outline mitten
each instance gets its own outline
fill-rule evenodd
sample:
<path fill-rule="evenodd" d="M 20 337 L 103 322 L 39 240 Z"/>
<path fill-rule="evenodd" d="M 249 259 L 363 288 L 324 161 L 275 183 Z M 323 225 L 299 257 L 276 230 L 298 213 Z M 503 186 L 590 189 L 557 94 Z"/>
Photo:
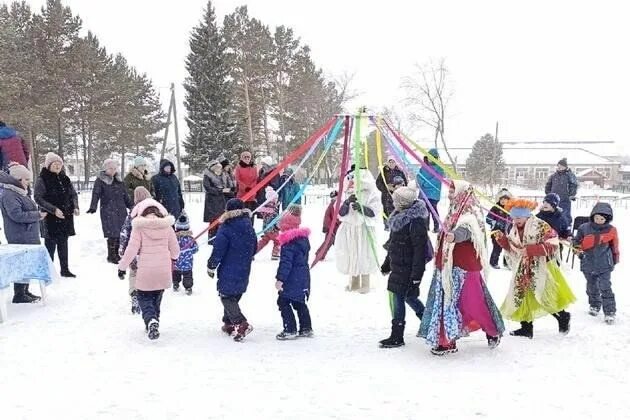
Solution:
<path fill-rule="evenodd" d="M 118 270 L 118 278 L 122 280 L 124 280 L 126 275 L 126 271 L 122 270 Z"/>

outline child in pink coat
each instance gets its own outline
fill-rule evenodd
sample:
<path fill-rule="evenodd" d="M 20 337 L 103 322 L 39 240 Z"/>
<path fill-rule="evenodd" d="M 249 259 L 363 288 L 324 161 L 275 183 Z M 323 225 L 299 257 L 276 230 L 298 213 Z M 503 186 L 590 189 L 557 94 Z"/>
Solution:
<path fill-rule="evenodd" d="M 164 290 L 170 287 L 172 283 L 172 261 L 178 258 L 180 251 L 177 239 L 172 227 L 175 220 L 160 203 L 152 199 L 145 199 L 136 205 L 132 211 L 132 227 L 131 236 L 123 257 L 118 266 L 120 279 L 124 278 L 127 269 L 134 259 L 138 255 L 136 279 L 136 287 L 138 300 L 149 339 L 153 340 L 159 338 L 159 322 L 161 301 Z"/>

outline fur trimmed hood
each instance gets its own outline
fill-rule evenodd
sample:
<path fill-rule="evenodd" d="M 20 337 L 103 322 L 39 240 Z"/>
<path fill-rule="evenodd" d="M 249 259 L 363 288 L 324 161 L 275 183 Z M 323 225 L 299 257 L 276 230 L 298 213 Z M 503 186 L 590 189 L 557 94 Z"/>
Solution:
<path fill-rule="evenodd" d="M 98 178 L 104 182 L 105 184 L 110 185 L 115 181 L 122 183 L 122 178 L 121 180 L 120 175 L 118 172 L 112 177 L 108 176 L 105 172 L 106 171 L 100 171 L 98 175 Z"/>
<path fill-rule="evenodd" d="M 251 217 L 251 210 L 247 209 L 235 209 L 237 210 L 233 210 L 227 211 L 221 215 L 220 220 L 219 218 L 220 223 L 224 223 L 232 219 L 233 219 L 246 216 L 247 217 Z"/>
<path fill-rule="evenodd" d="M 309 228 L 297 228 L 295 229 L 291 229 L 283 232 L 279 234 L 278 239 L 281 245 L 286 244 L 294 240 L 302 238 L 307 238 L 310 236 L 311 232 Z"/>
<path fill-rule="evenodd" d="M 132 218 L 140 215 L 149 207 L 156 207 L 164 216 L 168 215 L 168 211 L 166 209 L 162 204 L 155 200 L 151 198 L 147 198 L 135 205 L 130 214 Z"/>
<path fill-rule="evenodd" d="M 390 229 L 395 232 L 399 231 L 407 225 L 414 219 L 420 218 L 424 220 L 428 218 L 429 214 L 426 205 L 423 201 L 416 200 L 409 208 L 392 213 L 388 221 Z"/>
<path fill-rule="evenodd" d="M 11 190 L 23 196 L 27 196 L 27 191 L 23 188 L 20 182 L 8 174 L 0 171 L 0 188 L 3 188 Z"/>
<path fill-rule="evenodd" d="M 155 216 L 139 216 L 135 217 L 132 221 L 132 229 L 153 230 L 161 230 L 166 228 L 170 229 L 175 223 L 175 219 L 172 215 L 168 215 L 162 218 Z"/>

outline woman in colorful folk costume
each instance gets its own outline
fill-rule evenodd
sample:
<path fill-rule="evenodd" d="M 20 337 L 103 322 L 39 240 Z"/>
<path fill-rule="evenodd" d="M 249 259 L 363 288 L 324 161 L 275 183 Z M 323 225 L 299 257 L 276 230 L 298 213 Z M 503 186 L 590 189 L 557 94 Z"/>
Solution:
<path fill-rule="evenodd" d="M 481 329 L 485 332 L 489 347 L 493 349 L 499 345 L 504 326 L 501 316 L 486 286 L 484 279 L 487 269 L 486 234 L 484 220 L 479 202 L 471 185 L 464 181 L 453 181 L 449 191 L 450 208 L 444 223 L 444 231 L 439 237 L 438 247 L 435 257 L 435 269 L 419 333 L 432 347 L 431 353 L 439 356 L 457 352 L 456 340 L 475 330 Z"/>
<path fill-rule="evenodd" d="M 571 313 L 564 311 L 571 303 L 575 302 L 575 298 L 558 266 L 559 236 L 550 225 L 534 216 L 532 212 L 538 205 L 534 202 L 523 199 L 516 199 L 509 202 L 506 207 L 515 223 L 507 236 L 497 232 L 495 239 L 508 252 L 512 269 L 512 279 L 509 291 L 501 308 L 502 314 L 507 318 L 521 323 L 521 328 L 511 332 L 509 335 L 533 338 L 533 319 L 550 314 L 558 320 L 560 334 L 568 334 L 570 327 Z"/>

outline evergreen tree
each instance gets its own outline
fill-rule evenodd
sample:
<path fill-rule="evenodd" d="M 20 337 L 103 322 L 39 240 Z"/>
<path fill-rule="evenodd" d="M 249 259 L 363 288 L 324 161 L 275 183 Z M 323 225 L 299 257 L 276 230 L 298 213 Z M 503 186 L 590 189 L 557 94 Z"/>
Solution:
<path fill-rule="evenodd" d="M 217 25 L 215 11 L 211 1 L 209 1 L 205 10 L 203 19 L 198 26 L 194 28 L 189 43 L 191 51 L 188 56 L 186 66 L 189 74 L 184 85 L 186 92 L 185 106 L 188 112 L 187 122 L 189 129 L 189 134 L 183 145 L 188 155 L 183 159 L 194 170 L 201 171 L 210 161 L 221 153 L 228 155 L 238 151 L 243 145 L 235 135 L 235 125 L 232 119 L 232 84 L 230 80 L 230 71 L 227 61 L 225 42 Z"/>
<path fill-rule="evenodd" d="M 482 185 L 492 187 L 500 182 L 505 169 L 505 163 L 503 157 L 503 151 L 502 144 L 495 139 L 491 134 L 486 134 L 474 143 L 471 153 L 467 159 L 466 164 L 466 172 L 469 180 Z"/>

